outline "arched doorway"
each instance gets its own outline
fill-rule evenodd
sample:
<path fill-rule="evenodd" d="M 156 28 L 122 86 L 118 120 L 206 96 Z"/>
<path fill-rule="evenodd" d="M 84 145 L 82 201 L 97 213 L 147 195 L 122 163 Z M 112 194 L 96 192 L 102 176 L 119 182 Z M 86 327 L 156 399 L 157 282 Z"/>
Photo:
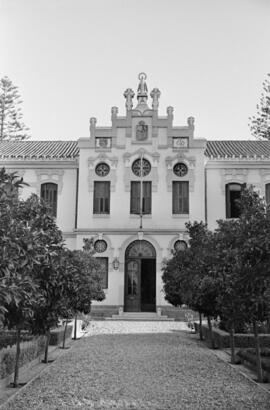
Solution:
<path fill-rule="evenodd" d="M 156 311 L 156 251 L 152 244 L 144 240 L 136 240 L 127 247 L 125 254 L 125 286 L 124 309 L 127 312 L 147 312 Z"/>

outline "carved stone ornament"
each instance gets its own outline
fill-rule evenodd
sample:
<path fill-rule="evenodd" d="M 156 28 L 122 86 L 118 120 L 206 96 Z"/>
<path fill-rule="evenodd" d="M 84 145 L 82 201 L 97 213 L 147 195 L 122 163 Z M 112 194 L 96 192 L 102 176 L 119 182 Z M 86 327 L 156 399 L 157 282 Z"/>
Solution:
<path fill-rule="evenodd" d="M 168 192 L 172 192 L 172 182 L 177 181 L 184 180 L 189 182 L 189 186 L 190 192 L 194 192 L 195 178 L 195 171 L 196 157 L 189 157 L 184 154 L 179 152 L 178 154 L 172 157 L 168 157 L 165 159 L 167 170 L 166 181 L 167 179 L 167 188 Z M 178 164 L 179 165 L 186 167 L 186 174 L 184 171 L 183 175 L 177 175 L 174 171 L 175 167 L 176 169 Z"/>
<path fill-rule="evenodd" d="M 148 125 L 146 125 L 144 121 L 141 121 L 137 124 L 136 129 L 136 140 L 139 141 L 145 141 L 148 137 Z"/>
<path fill-rule="evenodd" d="M 115 191 L 115 187 L 117 178 L 116 174 L 116 170 L 118 162 L 118 157 L 112 157 L 112 158 L 108 156 L 104 153 L 100 153 L 97 157 L 89 157 L 87 161 L 88 165 L 88 191 L 93 193 L 94 185 L 94 181 L 111 181 L 111 191 Z M 96 170 L 99 164 L 104 164 L 109 167 L 109 171 L 106 175 L 96 174 Z"/>
<path fill-rule="evenodd" d="M 152 106 L 153 110 L 157 110 L 159 105 L 159 99 L 161 94 L 159 89 L 157 88 L 155 88 L 151 91 L 150 96 L 151 96 L 153 100 L 152 102 Z"/>
<path fill-rule="evenodd" d="M 124 177 L 125 192 L 130 192 L 130 182 L 133 181 L 140 180 L 140 176 L 135 176 L 132 170 L 132 165 L 134 161 L 139 159 L 142 157 L 147 160 L 151 165 L 151 169 L 147 177 L 147 181 L 152 181 L 152 191 L 157 192 L 159 176 L 158 178 L 158 166 L 160 154 L 156 152 L 152 154 L 144 149 L 140 149 L 135 152 L 131 154 L 132 153 L 125 153 L 123 156 L 125 168 Z"/>
<path fill-rule="evenodd" d="M 60 169 L 48 169 L 50 170 L 42 169 L 37 169 L 35 170 L 37 178 L 36 182 L 34 182 L 30 184 L 31 186 L 36 188 L 37 189 L 37 193 L 40 193 L 41 184 L 48 183 L 53 183 L 57 184 L 58 188 L 58 194 L 62 193 L 63 186 L 63 182 L 64 170 Z"/>
<path fill-rule="evenodd" d="M 244 169 L 238 169 L 235 168 L 231 169 L 221 169 L 220 172 L 221 177 L 220 182 L 221 193 L 225 195 L 226 184 L 231 183 L 238 183 L 242 184 L 246 182 L 247 180 L 248 170 L 243 168 Z"/>

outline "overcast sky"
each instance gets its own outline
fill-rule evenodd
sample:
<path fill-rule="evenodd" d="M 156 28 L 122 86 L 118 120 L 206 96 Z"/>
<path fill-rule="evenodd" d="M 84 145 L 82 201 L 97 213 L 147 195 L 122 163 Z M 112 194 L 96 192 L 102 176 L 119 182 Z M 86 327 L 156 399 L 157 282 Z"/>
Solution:
<path fill-rule="evenodd" d="M 270 0 L 56 0 L 0 0 L 1 7 L 0 20 L 1 54 L 0 77 L 8 76 L 18 88 L 23 99 L 24 122 L 30 127 L 33 140 L 69 140 L 89 136 L 89 117 L 97 117 L 97 125 L 110 126 L 111 106 L 118 106 L 120 115 L 125 115 L 125 102 L 123 93 L 129 86 L 136 92 L 139 72 L 146 72 L 148 89 L 158 87 L 161 92 L 159 114 L 165 115 L 167 106 L 172 105 L 174 109 L 174 125 L 185 125 L 188 116 L 195 116 L 195 134 L 196 138 L 219 139 L 251 139 L 247 118 L 255 113 L 262 88 L 262 83 L 270 71 Z"/>

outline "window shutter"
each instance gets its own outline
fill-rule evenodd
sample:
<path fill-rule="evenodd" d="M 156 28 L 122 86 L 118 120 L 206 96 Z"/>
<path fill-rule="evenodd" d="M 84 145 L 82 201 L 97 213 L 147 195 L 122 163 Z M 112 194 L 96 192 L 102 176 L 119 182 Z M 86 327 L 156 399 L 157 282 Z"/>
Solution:
<path fill-rule="evenodd" d="M 189 182 L 187 181 L 173 181 L 173 187 L 172 191 L 173 195 L 173 201 L 172 205 L 173 209 L 173 214 L 184 214 L 189 213 Z"/>
<path fill-rule="evenodd" d="M 131 182 L 131 188 L 130 207 L 130 213 L 133 214 L 139 214 L 140 212 L 140 182 Z"/>
<path fill-rule="evenodd" d="M 143 213 L 146 214 L 151 214 L 151 182 L 146 181 L 148 182 L 143 182 Z"/>
<path fill-rule="evenodd" d="M 110 182 L 108 181 L 102 182 L 98 181 L 94 181 L 94 213 L 109 213 L 110 211 Z"/>

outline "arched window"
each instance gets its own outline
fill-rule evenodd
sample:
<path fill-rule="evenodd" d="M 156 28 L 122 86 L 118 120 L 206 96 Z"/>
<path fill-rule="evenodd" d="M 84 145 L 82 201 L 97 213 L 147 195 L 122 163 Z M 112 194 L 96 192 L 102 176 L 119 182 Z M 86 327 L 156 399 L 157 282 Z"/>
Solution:
<path fill-rule="evenodd" d="M 50 206 L 52 213 L 52 214 L 55 218 L 57 215 L 57 184 L 51 183 L 45 183 L 41 185 L 41 198 Z"/>
<path fill-rule="evenodd" d="M 238 183 L 228 183 L 230 184 L 226 184 L 226 218 L 237 218 L 240 216 L 241 212 L 240 204 L 241 192 L 243 185 Z"/>

